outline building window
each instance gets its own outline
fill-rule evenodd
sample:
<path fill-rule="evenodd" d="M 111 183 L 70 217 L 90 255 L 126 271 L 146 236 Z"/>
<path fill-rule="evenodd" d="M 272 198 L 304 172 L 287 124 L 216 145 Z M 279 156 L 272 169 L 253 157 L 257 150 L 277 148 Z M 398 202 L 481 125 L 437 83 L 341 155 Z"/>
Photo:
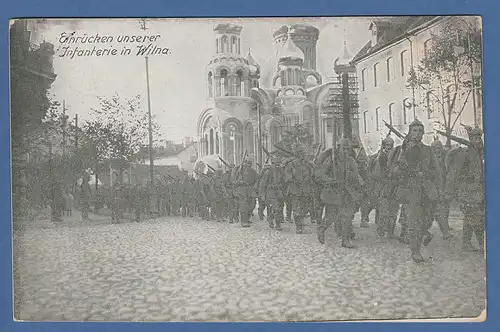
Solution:
<path fill-rule="evenodd" d="M 386 65 L 387 65 L 387 82 L 390 82 L 395 79 L 394 66 L 393 59 L 392 57 L 388 57 Z"/>
<path fill-rule="evenodd" d="M 231 38 L 231 52 L 233 53 L 237 53 L 237 43 L 236 38 L 237 37 L 233 36 Z"/>
<path fill-rule="evenodd" d="M 221 96 L 228 96 L 228 74 L 227 70 L 223 69 L 220 73 L 220 84 Z"/>
<path fill-rule="evenodd" d="M 378 80 L 377 82 L 378 77 L 378 73 L 379 63 L 376 63 L 373 68 L 374 76 L 374 87 L 377 87 L 378 85 Z"/>
<path fill-rule="evenodd" d="M 213 88 L 212 77 L 212 73 L 210 72 L 208 76 L 208 86 L 209 94 L 209 98 L 212 98 L 213 96 Z"/>
<path fill-rule="evenodd" d="M 223 36 L 221 39 L 221 49 L 222 53 L 227 52 L 229 51 L 228 38 L 227 36 Z"/>
<path fill-rule="evenodd" d="M 427 54 L 430 49 L 432 45 L 432 39 L 427 39 L 424 43 L 424 57 L 428 55 Z"/>
<path fill-rule="evenodd" d="M 405 98 L 402 103 L 403 109 L 404 124 L 409 124 L 412 119 L 412 104 L 409 99 L 410 98 Z"/>
<path fill-rule="evenodd" d="M 404 76 L 407 72 L 409 65 L 409 53 L 407 50 L 403 50 L 400 55 L 400 62 L 401 72 L 401 76 Z"/>
<path fill-rule="evenodd" d="M 395 103 L 390 103 L 389 106 L 389 122 L 392 126 L 394 123 L 393 124 L 394 115 Z"/>
<path fill-rule="evenodd" d="M 241 53 L 240 50 L 240 38 L 238 38 L 237 41 L 238 46 L 237 47 L 237 53 L 240 54 Z"/>
<path fill-rule="evenodd" d="M 240 70 L 237 71 L 236 82 L 236 94 L 237 96 L 241 96 L 244 95 L 244 89 L 243 72 Z"/>
<path fill-rule="evenodd" d="M 363 113 L 363 117 L 364 131 L 365 134 L 368 133 L 367 120 L 368 115 L 368 111 L 364 111 Z"/>
<path fill-rule="evenodd" d="M 365 87 L 366 73 L 366 68 L 364 68 L 363 70 L 362 68 L 361 77 L 362 91 L 365 91 Z"/>
<path fill-rule="evenodd" d="M 216 41 L 216 53 L 219 53 L 219 39 L 218 38 L 214 41 Z"/>
<path fill-rule="evenodd" d="M 380 107 L 377 107 L 375 111 L 376 123 L 376 131 L 379 131 L 380 129 L 379 123 Z"/>

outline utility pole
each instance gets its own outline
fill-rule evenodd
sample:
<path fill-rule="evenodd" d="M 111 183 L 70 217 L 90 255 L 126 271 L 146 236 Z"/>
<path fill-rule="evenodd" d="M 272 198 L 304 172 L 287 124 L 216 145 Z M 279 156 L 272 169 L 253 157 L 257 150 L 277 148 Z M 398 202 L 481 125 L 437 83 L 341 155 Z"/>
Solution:
<path fill-rule="evenodd" d="M 146 67 L 146 80 L 147 90 L 148 112 L 148 120 L 149 142 L 149 155 L 150 173 L 151 193 L 149 205 L 152 212 L 157 210 L 152 208 L 152 207 L 157 205 L 155 201 L 156 195 L 156 189 L 154 181 L 154 171 L 153 148 L 152 126 L 151 107 L 150 91 L 149 72 L 149 65 L 148 58 L 146 55 L 145 59 Z M 146 19 L 141 19 L 139 23 L 142 30 L 147 30 L 146 23 Z"/>
<path fill-rule="evenodd" d="M 349 74 L 345 71 L 342 75 L 342 88 L 343 110 L 344 138 L 349 139 L 352 143 L 352 130 L 350 106 L 350 102 L 349 79 Z"/>

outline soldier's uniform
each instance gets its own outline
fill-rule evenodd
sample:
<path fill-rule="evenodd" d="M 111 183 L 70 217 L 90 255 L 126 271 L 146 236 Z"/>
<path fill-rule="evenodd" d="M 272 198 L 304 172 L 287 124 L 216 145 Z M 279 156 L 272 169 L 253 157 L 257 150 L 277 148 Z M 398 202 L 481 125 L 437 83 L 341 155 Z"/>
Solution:
<path fill-rule="evenodd" d="M 182 186 L 182 216 L 187 217 L 193 217 L 194 203 L 195 198 L 194 193 L 194 179 L 190 177 L 186 174 L 183 181 Z"/>
<path fill-rule="evenodd" d="M 268 216 L 268 222 L 270 227 L 278 230 L 282 230 L 283 216 L 284 193 L 285 183 L 285 176 L 283 168 L 281 166 L 281 160 L 277 157 L 272 157 L 272 165 L 266 165 L 261 176 L 261 181 L 259 181 L 259 194 L 265 201 L 267 207 L 270 212 Z"/>
<path fill-rule="evenodd" d="M 238 210 L 236 201 L 233 194 L 233 185 L 231 176 L 231 172 L 235 165 L 231 165 L 229 169 L 224 173 L 222 177 L 223 181 L 222 180 L 223 186 L 223 197 L 226 202 L 226 206 L 225 204 L 227 215 L 228 215 L 229 223 L 232 223 L 237 220 Z"/>
<path fill-rule="evenodd" d="M 345 139 L 339 140 L 340 148 L 334 159 L 335 163 L 332 163 L 332 150 L 330 149 L 324 152 L 324 157 L 320 163 L 322 165 L 316 169 L 315 174 L 322 186 L 321 198 L 326 207 L 325 219 L 318 225 L 318 242 L 324 243 L 326 230 L 334 223 L 336 231 L 342 238 L 342 246 L 348 248 L 354 248 L 352 241 L 353 236 L 352 223 L 354 216 L 356 205 L 362 196 L 361 185 L 356 163 L 354 159 L 351 155 L 351 144 L 349 140 Z"/>
<path fill-rule="evenodd" d="M 404 206 L 406 213 L 406 220 L 408 227 L 408 232 L 411 251 L 413 260 L 418 263 L 423 261 L 420 251 L 421 244 L 427 246 L 433 237 L 429 232 L 430 225 L 426 216 L 431 202 L 437 201 L 439 194 L 440 171 L 433 151 L 431 147 L 420 142 L 424 132 L 424 126 L 420 121 L 416 120 L 409 125 L 409 132 L 401 148 L 394 151 L 398 151 L 398 156 L 393 157 L 394 163 L 391 167 L 391 175 L 397 181 L 396 194 L 398 199 Z"/>
<path fill-rule="evenodd" d="M 312 188 L 312 180 L 314 173 L 314 171 L 311 166 L 301 159 L 297 159 L 287 164 L 285 168 L 285 173 L 287 188 L 287 193 L 289 197 L 292 197 L 292 205 L 293 217 L 296 227 L 296 234 L 303 234 L 304 220 L 308 212 L 313 193 Z"/>
<path fill-rule="evenodd" d="M 250 218 L 255 202 L 255 183 L 257 180 L 258 174 L 251 166 L 252 162 L 248 159 L 239 167 L 233 168 L 232 174 L 232 178 L 234 182 L 234 194 L 238 201 L 239 212 L 241 225 L 243 227 L 250 227 Z"/>
<path fill-rule="evenodd" d="M 377 232 L 379 236 L 385 236 L 386 234 L 393 239 L 399 205 L 394 195 L 394 181 L 390 178 L 389 155 L 394 146 L 394 140 L 387 136 L 382 142 L 381 148 L 379 152 L 370 158 L 370 160 L 367 171 L 367 194 L 370 204 L 374 206 L 376 213 L 376 218 L 375 220 Z"/>
<path fill-rule="evenodd" d="M 215 217 L 217 222 L 223 221 L 224 215 L 224 192 L 222 174 L 223 176 L 222 170 L 217 170 L 211 179 L 211 204 L 213 212 L 213 216 Z"/>
<path fill-rule="evenodd" d="M 256 183 L 257 198 L 258 204 L 258 215 L 260 220 L 264 220 L 264 211 L 266 211 L 267 207 L 265 196 L 266 195 L 265 190 L 261 189 L 263 188 L 261 183 L 264 178 L 264 173 L 270 168 L 270 164 L 264 164 L 260 174 Z M 269 220 L 270 213 L 268 208 L 267 213 L 267 217 Z"/>
<path fill-rule="evenodd" d="M 474 250 L 471 243 L 472 235 L 475 234 L 479 247 L 480 252 L 484 252 L 485 207 L 484 192 L 484 160 L 482 136 L 482 130 L 478 128 L 472 128 L 466 127 L 471 145 L 465 148 L 458 148 L 449 152 L 447 157 L 448 171 L 446 182 L 446 193 L 448 198 L 456 198 L 464 215 L 463 224 L 463 250 L 467 251 Z"/>
<path fill-rule="evenodd" d="M 428 211 L 427 218 L 429 218 L 429 222 L 431 225 L 435 219 L 443 235 L 443 239 L 447 240 L 451 238 L 448 217 L 449 219 L 450 206 L 450 202 L 445 195 L 440 195 L 437 201 L 431 202 Z M 433 148 L 434 152 L 440 171 L 441 178 L 439 182 L 440 189 L 439 192 L 443 194 L 445 193 L 446 172 L 447 174 L 445 163 L 446 152 L 441 142 L 437 138 L 432 142 L 431 147 Z"/>
<path fill-rule="evenodd" d="M 201 202 L 200 207 L 202 220 L 211 220 L 211 212 L 210 210 L 213 197 L 213 188 L 211 182 L 211 177 L 213 174 L 210 169 L 209 169 L 206 175 L 201 178 L 200 180 Z"/>
<path fill-rule="evenodd" d="M 89 215 L 88 215 L 90 208 L 91 189 L 87 179 L 85 175 L 85 177 L 80 188 L 80 207 L 82 211 L 82 218 L 83 220 L 87 220 L 89 219 Z"/>

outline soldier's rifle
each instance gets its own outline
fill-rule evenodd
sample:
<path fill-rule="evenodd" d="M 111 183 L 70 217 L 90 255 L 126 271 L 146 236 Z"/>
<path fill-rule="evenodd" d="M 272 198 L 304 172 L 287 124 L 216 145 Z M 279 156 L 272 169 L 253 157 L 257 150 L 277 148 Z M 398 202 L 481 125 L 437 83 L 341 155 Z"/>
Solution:
<path fill-rule="evenodd" d="M 398 137 L 403 140 L 407 137 L 401 133 L 390 124 L 388 123 L 384 120 L 382 120 L 387 128 Z"/>
<path fill-rule="evenodd" d="M 471 146 L 471 144 L 468 140 L 458 137 L 454 135 L 448 134 L 442 131 L 438 130 L 436 130 L 437 133 L 446 137 L 460 144 L 465 145 L 469 147 Z"/>
<path fill-rule="evenodd" d="M 266 156 L 267 156 L 265 164 L 266 162 L 266 165 L 269 161 L 271 157 L 271 155 L 269 151 L 263 146 L 261 145 L 262 150 L 265 152 Z"/>
<path fill-rule="evenodd" d="M 207 164 L 207 167 L 214 172 L 216 172 L 216 169 L 215 169 L 211 166 Z"/>
<path fill-rule="evenodd" d="M 275 147 L 276 148 L 289 156 L 303 161 L 307 163 L 313 167 L 317 166 L 311 161 L 305 158 L 301 156 L 299 156 L 277 145 L 274 145 Z"/>
<path fill-rule="evenodd" d="M 230 164 L 225 161 L 222 157 L 218 156 L 219 160 L 228 168 L 230 169 L 232 168 Z"/>
<path fill-rule="evenodd" d="M 207 175 L 202 173 L 198 171 L 193 169 L 194 173 L 201 177 L 207 177 Z"/>

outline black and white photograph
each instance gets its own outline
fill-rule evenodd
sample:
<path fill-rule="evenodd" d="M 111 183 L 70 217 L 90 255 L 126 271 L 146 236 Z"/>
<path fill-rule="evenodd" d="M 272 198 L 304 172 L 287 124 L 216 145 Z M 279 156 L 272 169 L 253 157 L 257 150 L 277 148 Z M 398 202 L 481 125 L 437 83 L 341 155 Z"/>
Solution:
<path fill-rule="evenodd" d="M 430 320 L 485 321 L 486 313 L 485 193 L 483 139 L 482 25 L 480 16 L 363 16 L 351 17 L 148 18 L 18 18 L 9 22 L 13 273 L 13 318 L 18 321 L 218 322 L 423 321 Z"/>

